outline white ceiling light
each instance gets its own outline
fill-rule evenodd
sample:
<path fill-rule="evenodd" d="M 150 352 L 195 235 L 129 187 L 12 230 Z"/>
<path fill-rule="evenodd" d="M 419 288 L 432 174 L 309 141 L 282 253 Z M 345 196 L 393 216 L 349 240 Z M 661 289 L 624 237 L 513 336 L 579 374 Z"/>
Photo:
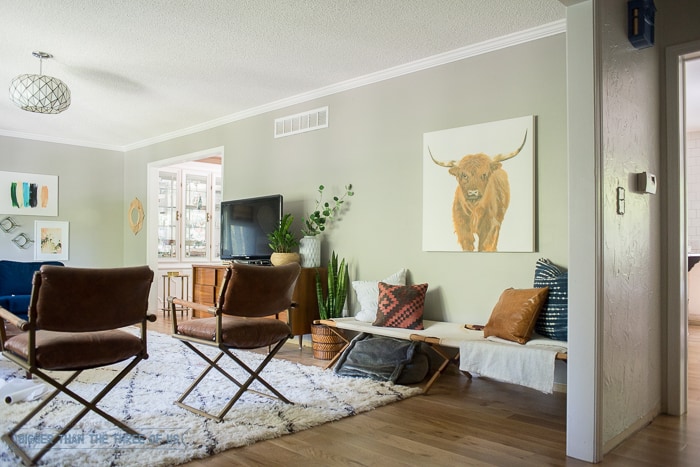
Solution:
<path fill-rule="evenodd" d="M 35 51 L 32 54 L 40 60 L 40 72 L 38 75 L 34 74 L 23 74 L 16 77 L 10 82 L 9 92 L 11 101 L 24 110 L 37 113 L 54 114 L 62 112 L 70 106 L 71 100 L 71 94 L 69 89 L 64 82 L 56 78 L 42 74 L 42 65 L 43 59 L 53 58 L 52 54 L 43 52 Z"/>

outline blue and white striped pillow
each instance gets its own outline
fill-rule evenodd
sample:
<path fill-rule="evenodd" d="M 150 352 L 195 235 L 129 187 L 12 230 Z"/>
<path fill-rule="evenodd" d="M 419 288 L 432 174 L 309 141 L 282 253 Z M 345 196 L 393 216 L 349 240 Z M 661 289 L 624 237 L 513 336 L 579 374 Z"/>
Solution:
<path fill-rule="evenodd" d="M 535 325 L 535 331 L 539 334 L 552 339 L 566 341 L 568 340 L 568 273 L 562 270 L 553 264 L 547 259 L 542 258 L 537 261 L 534 279 L 534 287 L 538 288 L 549 287 L 549 293 Z"/>

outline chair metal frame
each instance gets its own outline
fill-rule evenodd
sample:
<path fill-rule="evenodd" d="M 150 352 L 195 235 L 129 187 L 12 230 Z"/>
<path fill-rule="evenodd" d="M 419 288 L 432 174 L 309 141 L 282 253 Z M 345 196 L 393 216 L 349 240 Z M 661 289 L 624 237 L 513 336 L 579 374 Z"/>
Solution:
<path fill-rule="evenodd" d="M 177 315 L 173 312 L 172 327 L 172 337 L 179 340 L 204 360 L 208 365 L 174 403 L 179 406 L 189 411 L 216 421 L 221 422 L 234 405 L 243 395 L 247 390 L 263 396 L 278 399 L 288 404 L 294 404 L 264 379 L 260 374 L 288 340 L 292 338 L 291 329 L 289 335 L 276 343 L 272 348 L 268 348 L 268 353 L 261 363 L 254 369 L 250 367 L 231 351 L 232 347 L 222 341 L 222 329 L 225 312 L 225 298 L 232 274 L 232 266 L 226 270 L 217 305 L 210 306 L 174 297 L 167 297 L 172 312 L 182 306 L 213 315 L 216 319 L 216 331 L 214 340 L 207 340 L 178 333 Z M 213 368 L 238 387 L 237 391 L 219 412 L 215 414 L 204 411 L 186 403 L 185 400 Z M 224 355 L 228 356 L 249 375 L 243 383 L 239 381 L 220 366 L 219 362 Z M 202 352 L 196 345 L 219 348 L 220 352 L 212 359 Z M 263 385 L 271 394 L 257 391 L 249 387 L 256 381 Z M 288 316 L 299 306 L 290 299 L 287 309 Z M 269 315 L 275 315 L 285 310 L 283 309 Z M 266 268 L 269 266 L 247 266 L 252 267 Z M 291 285 L 292 290 L 299 275 Z"/>
<path fill-rule="evenodd" d="M 37 313 L 30 312 L 29 322 L 0 307 L 0 318 L 4 319 L 11 323 L 24 332 L 28 332 L 28 355 L 25 359 L 11 352 L 5 348 L 6 336 L 4 326 L 0 326 L 0 350 L 5 357 L 19 366 L 32 376 L 33 374 L 56 389 L 51 393 L 9 431 L 3 434 L 1 438 L 22 460 L 25 465 L 34 465 L 71 429 L 89 412 L 95 413 L 132 436 L 146 439 L 146 437 L 116 418 L 96 406 L 140 361 L 148 358 L 147 349 L 147 323 L 156 321 L 156 315 L 147 313 L 147 296 L 142 320 L 131 324 L 140 324 L 140 339 L 143 345 L 142 351 L 133 357 L 126 367 L 121 370 L 100 392 L 88 401 L 68 387 L 83 371 L 109 365 L 98 365 L 75 370 L 51 370 L 60 372 L 67 371 L 73 372 L 62 382 L 57 381 L 45 372 L 37 365 L 36 356 L 36 333 L 40 330 L 31 317 Z M 33 456 L 26 452 L 14 439 L 14 435 L 61 393 L 80 403 L 83 407 L 60 431 Z M 41 287 L 41 271 L 37 271 L 34 276 L 30 310 L 35 310 Z M 61 268 L 67 270 L 78 268 Z M 136 268 L 121 268 L 125 269 L 138 269 Z M 89 294 L 89 289 L 84 292 Z"/>

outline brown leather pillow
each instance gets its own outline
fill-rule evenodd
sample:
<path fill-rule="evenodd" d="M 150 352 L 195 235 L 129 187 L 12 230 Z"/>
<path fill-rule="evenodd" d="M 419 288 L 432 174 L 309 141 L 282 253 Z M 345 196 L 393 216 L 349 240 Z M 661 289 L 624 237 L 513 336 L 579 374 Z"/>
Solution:
<path fill-rule="evenodd" d="M 530 339 L 539 313 L 548 295 L 549 287 L 530 289 L 506 289 L 501 295 L 484 329 L 484 337 L 494 336 L 524 344 Z"/>

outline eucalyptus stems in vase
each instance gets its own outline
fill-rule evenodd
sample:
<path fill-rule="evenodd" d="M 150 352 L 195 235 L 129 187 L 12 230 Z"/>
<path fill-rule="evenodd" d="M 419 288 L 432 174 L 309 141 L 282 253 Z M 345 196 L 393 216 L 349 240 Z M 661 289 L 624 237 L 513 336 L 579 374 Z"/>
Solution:
<path fill-rule="evenodd" d="M 325 185 L 320 185 L 318 189 L 318 197 L 316 201 L 314 210 L 307 217 L 302 228 L 302 234 L 305 236 L 316 236 L 323 232 L 340 211 L 347 198 L 353 196 L 352 184 L 345 185 L 345 192 L 340 196 L 334 196 L 331 202 L 323 202 L 323 193 L 325 189 Z"/>
<path fill-rule="evenodd" d="M 319 267 L 321 263 L 321 245 L 319 235 L 324 231 L 340 212 L 347 198 L 353 196 L 352 183 L 345 186 L 343 195 L 333 197 L 331 202 L 323 201 L 325 186 L 321 184 L 318 188 L 318 197 L 315 203 L 314 210 L 304 219 L 301 231 L 304 237 L 300 241 L 300 245 L 301 263 L 302 267 Z"/>

